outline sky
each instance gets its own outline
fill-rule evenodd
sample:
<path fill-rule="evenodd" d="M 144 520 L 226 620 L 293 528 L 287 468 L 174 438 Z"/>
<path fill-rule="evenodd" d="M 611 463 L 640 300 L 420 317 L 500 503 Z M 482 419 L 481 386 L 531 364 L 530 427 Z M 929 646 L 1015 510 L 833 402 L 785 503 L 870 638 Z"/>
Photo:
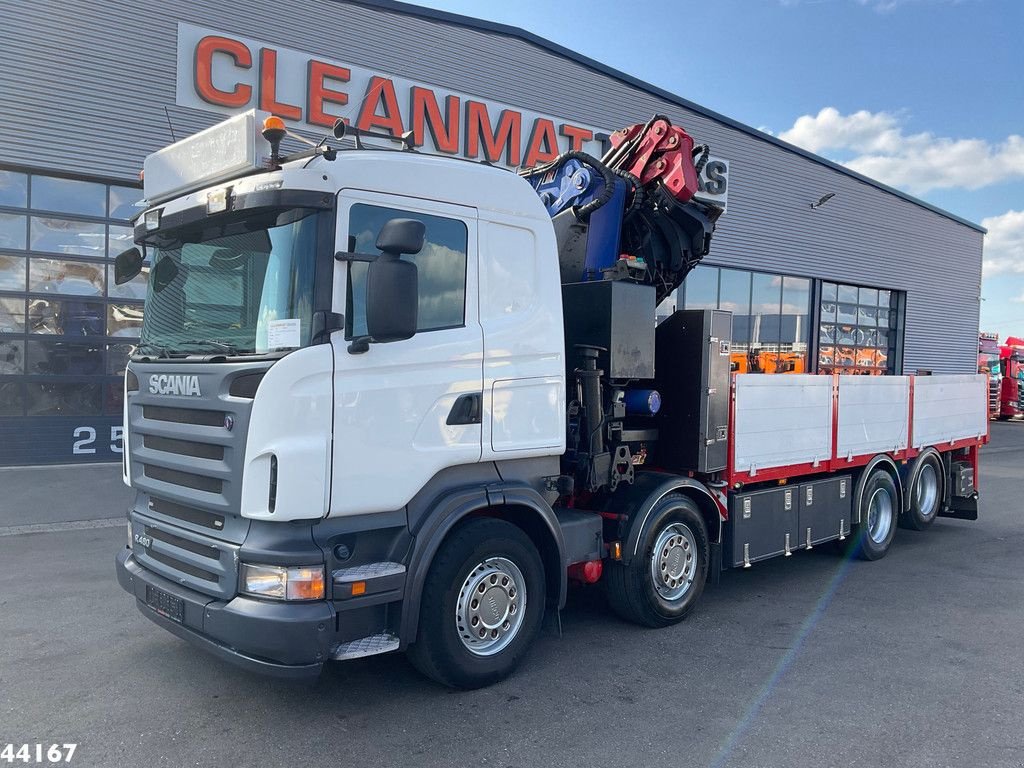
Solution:
<path fill-rule="evenodd" d="M 1024 0 L 635 0 L 631 2 L 526 0 L 496 4 L 469 0 L 413 0 L 417 4 L 519 27 L 702 105 L 843 164 L 987 228 L 981 306 L 981 330 L 1024 337 Z"/>

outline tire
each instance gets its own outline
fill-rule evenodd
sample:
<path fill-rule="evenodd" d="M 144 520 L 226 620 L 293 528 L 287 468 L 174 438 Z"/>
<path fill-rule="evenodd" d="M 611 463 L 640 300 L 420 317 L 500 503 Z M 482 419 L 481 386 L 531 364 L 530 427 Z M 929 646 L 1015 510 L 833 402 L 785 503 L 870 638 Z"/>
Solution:
<path fill-rule="evenodd" d="M 853 544 L 853 553 L 860 559 L 872 561 L 884 557 L 890 549 L 895 535 L 900 507 L 900 499 L 895 482 L 889 472 L 880 467 L 873 470 L 865 482 L 859 503 L 858 518 L 861 522 L 857 529 Z"/>
<path fill-rule="evenodd" d="M 545 607 L 546 587 L 543 564 L 535 545 L 522 530 L 506 521 L 490 518 L 474 518 L 459 524 L 443 542 L 430 567 L 423 589 L 417 640 L 408 650 L 409 659 L 421 673 L 442 684 L 456 688 L 471 689 L 490 685 L 508 676 L 520 663 L 539 632 Z"/>
<path fill-rule="evenodd" d="M 922 456 L 915 470 L 908 496 L 908 507 L 904 514 L 900 516 L 900 523 L 904 527 L 920 531 L 927 529 L 935 520 L 942 505 L 943 477 L 942 464 L 934 453 L 928 453 Z"/>
<path fill-rule="evenodd" d="M 708 574 L 710 556 L 707 531 L 703 518 L 693 501 L 679 494 L 670 494 L 659 501 L 651 511 L 640 534 L 637 553 L 628 565 L 611 562 L 606 573 L 606 589 L 610 606 L 622 618 L 633 623 L 650 627 L 665 627 L 683 620 L 692 610 L 703 590 Z"/>

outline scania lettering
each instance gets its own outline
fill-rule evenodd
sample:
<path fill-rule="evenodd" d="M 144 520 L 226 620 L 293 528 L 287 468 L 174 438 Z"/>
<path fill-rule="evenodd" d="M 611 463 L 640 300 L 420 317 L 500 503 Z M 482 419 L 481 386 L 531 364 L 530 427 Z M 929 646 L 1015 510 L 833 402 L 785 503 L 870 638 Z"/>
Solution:
<path fill-rule="evenodd" d="M 721 572 L 834 542 L 869 561 L 889 553 L 897 526 L 926 530 L 938 516 L 978 518 L 977 453 L 988 437 L 985 375 L 913 376 L 763 375 L 731 372 L 732 315 L 718 310 L 654 311 L 709 251 L 722 208 L 696 196 L 710 151 L 661 115 L 615 133 L 601 158 L 575 150 L 518 173 L 481 163 L 417 152 L 409 141 L 339 123 L 322 142 L 283 156 L 284 122 L 252 110 L 159 151 L 145 160 L 145 209 L 135 225 L 135 247 L 115 259 L 115 281 L 124 283 L 151 264 L 143 329 L 125 375 L 123 476 L 136 493 L 128 515 L 129 545 L 115 556 L 118 581 L 152 622 L 227 661 L 258 672 L 293 677 L 317 675 L 326 663 L 403 650 L 421 672 L 449 686 L 478 687 L 506 677 L 523 660 L 543 623 L 563 608 L 570 582 L 602 583 L 611 610 L 639 626 L 664 627 L 686 618 Z"/>
<path fill-rule="evenodd" d="M 160 374 L 162 375 L 150 375 L 149 380 L 149 390 L 151 394 L 168 394 L 190 396 L 201 396 L 198 376 L 188 376 Z"/>

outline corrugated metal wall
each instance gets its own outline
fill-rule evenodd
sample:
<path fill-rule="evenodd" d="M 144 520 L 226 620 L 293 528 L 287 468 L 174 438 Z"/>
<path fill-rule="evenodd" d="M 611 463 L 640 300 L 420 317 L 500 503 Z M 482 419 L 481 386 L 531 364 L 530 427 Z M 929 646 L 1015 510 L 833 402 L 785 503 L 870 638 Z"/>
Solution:
<path fill-rule="evenodd" d="M 663 112 L 730 162 L 729 210 L 720 225 L 709 262 L 907 291 L 904 369 L 930 368 L 938 372 L 970 372 L 976 365 L 982 234 L 930 210 L 518 38 L 412 15 L 331 0 L 250 0 L 222 5 L 191 3 L 169 5 L 161 0 L 81 0 L 56 4 L 29 0 L 5 5 L 5 22 L 0 31 L 0 157 L 4 162 L 127 180 L 135 179 L 144 155 L 169 141 L 166 106 L 179 137 L 217 121 L 220 115 L 175 107 L 176 27 L 178 20 L 242 35 L 593 125 L 622 126 Z M 809 203 L 829 191 L 837 194 L 826 206 L 812 211 Z"/>

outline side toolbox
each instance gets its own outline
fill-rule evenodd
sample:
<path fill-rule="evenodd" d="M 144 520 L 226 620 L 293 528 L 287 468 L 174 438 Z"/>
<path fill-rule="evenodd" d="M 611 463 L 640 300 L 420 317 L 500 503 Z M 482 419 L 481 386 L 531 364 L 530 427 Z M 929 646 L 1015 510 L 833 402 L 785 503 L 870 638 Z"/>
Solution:
<path fill-rule="evenodd" d="M 799 487 L 799 536 L 795 546 L 805 547 L 849 535 L 851 529 L 852 497 L 853 486 L 851 476 L 843 476 L 803 483 Z"/>
<path fill-rule="evenodd" d="M 729 521 L 726 550 L 726 555 L 732 567 L 745 567 L 754 562 L 789 552 L 798 547 L 799 499 L 799 487 L 781 487 L 751 492 L 734 494 L 730 499 Z"/>

